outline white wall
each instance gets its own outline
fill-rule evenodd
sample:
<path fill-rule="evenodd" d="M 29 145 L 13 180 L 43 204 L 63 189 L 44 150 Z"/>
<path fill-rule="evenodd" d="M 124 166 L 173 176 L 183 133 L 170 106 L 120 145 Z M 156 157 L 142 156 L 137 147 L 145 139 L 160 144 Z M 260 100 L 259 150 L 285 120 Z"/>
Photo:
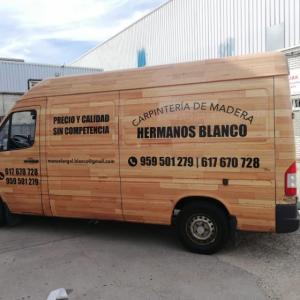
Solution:
<path fill-rule="evenodd" d="M 106 42 L 85 54 L 72 64 L 73 66 L 100 67 L 106 70 L 111 70 L 137 67 L 137 51 L 144 48 L 146 52 L 147 65 L 155 65 L 205 59 L 222 57 L 232 55 L 240 55 L 265 51 L 274 48 L 285 48 L 300 44 L 300 0 L 295 0 L 172 0 Z"/>
<path fill-rule="evenodd" d="M 10 110 L 14 105 L 16 102 L 21 96 L 21 95 L 2 94 L 1 94 L 0 95 L 0 118 L 8 114 Z"/>

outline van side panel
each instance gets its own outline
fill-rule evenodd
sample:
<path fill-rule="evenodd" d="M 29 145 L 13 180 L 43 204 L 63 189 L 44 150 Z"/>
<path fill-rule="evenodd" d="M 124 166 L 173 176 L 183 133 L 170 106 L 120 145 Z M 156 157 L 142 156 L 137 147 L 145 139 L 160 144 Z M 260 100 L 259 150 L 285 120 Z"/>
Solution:
<path fill-rule="evenodd" d="M 222 202 L 231 214 L 237 217 L 238 228 L 246 230 L 275 231 L 275 171 L 273 77 L 268 78 L 248 79 L 209 83 L 184 85 L 127 91 L 120 91 L 120 141 L 122 202 L 125 220 L 152 223 L 170 224 L 173 210 L 180 199 L 191 196 L 211 197 Z"/>
<path fill-rule="evenodd" d="M 274 87 L 275 109 L 275 139 L 276 161 L 276 204 L 286 204 L 291 202 L 295 203 L 295 199 L 286 199 L 284 189 L 284 177 L 285 173 L 291 164 L 295 161 L 296 157 L 295 152 L 295 142 L 293 126 L 292 114 L 292 110 L 290 98 L 290 94 L 288 76 L 278 76 L 274 78 Z"/>
<path fill-rule="evenodd" d="M 56 216 L 103 219 L 113 219 L 122 220 L 119 167 L 118 126 L 118 115 L 119 95 L 118 91 L 109 93 L 102 93 L 49 97 L 47 107 L 47 163 L 49 195 L 52 214 Z"/>

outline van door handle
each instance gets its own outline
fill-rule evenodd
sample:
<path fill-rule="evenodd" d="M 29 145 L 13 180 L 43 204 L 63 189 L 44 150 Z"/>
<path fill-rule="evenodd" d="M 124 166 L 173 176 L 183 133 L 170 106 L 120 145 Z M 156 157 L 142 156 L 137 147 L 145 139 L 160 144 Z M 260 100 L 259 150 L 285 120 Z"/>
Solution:
<path fill-rule="evenodd" d="M 32 158 L 28 158 L 24 160 L 24 163 L 29 163 L 34 164 L 35 163 L 39 163 L 39 160 L 37 159 Z"/>

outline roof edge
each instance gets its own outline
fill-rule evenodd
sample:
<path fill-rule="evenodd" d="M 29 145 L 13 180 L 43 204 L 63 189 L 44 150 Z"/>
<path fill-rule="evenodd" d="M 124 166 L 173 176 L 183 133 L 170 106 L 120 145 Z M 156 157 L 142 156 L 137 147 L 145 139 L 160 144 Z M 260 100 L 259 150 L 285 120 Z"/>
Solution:
<path fill-rule="evenodd" d="M 66 65 L 50 64 L 39 63 L 27 62 L 8 60 L 0 60 L 0 64 L 4 64 L 19 65 L 27 65 L 44 67 L 48 67 L 65 68 L 70 68 L 85 69 L 101 71 L 103 71 L 103 69 L 101 68 L 95 68 L 79 66 Z"/>

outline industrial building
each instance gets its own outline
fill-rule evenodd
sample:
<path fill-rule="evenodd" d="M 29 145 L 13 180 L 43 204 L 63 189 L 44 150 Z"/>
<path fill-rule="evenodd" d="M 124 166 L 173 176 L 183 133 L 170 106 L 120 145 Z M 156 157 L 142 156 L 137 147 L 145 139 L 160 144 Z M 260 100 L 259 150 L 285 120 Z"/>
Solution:
<path fill-rule="evenodd" d="M 300 162 L 300 13 L 300 0 L 294 0 L 170 0 L 153 11 L 121 32 L 84 54 L 71 64 L 75 66 L 88 67 L 102 67 L 105 71 L 119 69 L 140 67 L 205 59 L 220 58 L 228 56 L 242 55 L 268 51 L 283 51 L 289 60 L 292 101 L 295 112 L 295 131 L 297 147 L 297 156 Z"/>
<path fill-rule="evenodd" d="M 172 0 L 167 2 L 118 34 L 83 55 L 71 64 L 75 66 L 100 67 L 105 70 L 111 70 L 164 64 L 224 57 L 291 48 L 300 45 L 300 0 L 295 0 Z"/>
<path fill-rule="evenodd" d="M 300 106 L 299 78 L 300 74 L 300 0 L 177 0 L 170 0 L 116 35 L 84 54 L 72 63 L 73 66 L 92 67 L 102 67 L 104 71 L 190 61 L 207 59 L 269 51 L 283 51 L 287 55 L 294 85 L 299 87 L 292 89 L 294 107 Z"/>
<path fill-rule="evenodd" d="M 12 59 L 0 58 L 0 120 L 4 117 L 19 98 L 29 89 L 35 84 L 44 79 L 54 77 L 76 74 L 91 73 L 103 71 L 101 69 L 91 68 L 75 67 L 51 65 L 41 64 L 27 63 L 19 59 Z"/>

